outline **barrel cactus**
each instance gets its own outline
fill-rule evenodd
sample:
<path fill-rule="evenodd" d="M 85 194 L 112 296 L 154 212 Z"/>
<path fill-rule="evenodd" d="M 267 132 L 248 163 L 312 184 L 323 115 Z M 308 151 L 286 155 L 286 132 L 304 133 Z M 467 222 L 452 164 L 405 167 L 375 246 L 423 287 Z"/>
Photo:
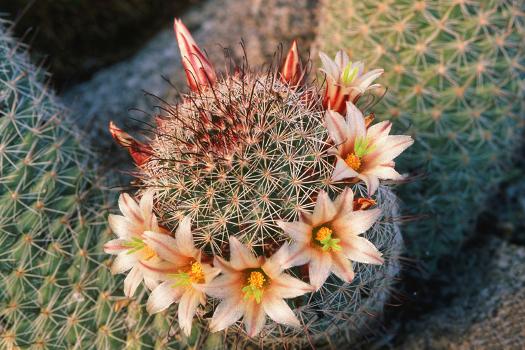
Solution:
<path fill-rule="evenodd" d="M 103 243 L 111 235 L 106 222 L 108 206 L 101 186 L 95 178 L 92 155 L 87 145 L 81 139 L 52 92 L 45 85 L 46 74 L 30 64 L 25 47 L 11 37 L 8 22 L 0 22 L 0 255 L 0 349 L 142 349 L 161 348 L 168 343 L 180 347 L 187 343 L 174 336 L 167 340 L 170 318 L 150 317 L 140 302 L 120 297 L 122 288 L 120 281 L 111 276 L 108 266 L 110 260 L 103 252 Z"/>
<path fill-rule="evenodd" d="M 258 71 L 243 64 L 220 76 L 180 21 L 175 21 L 175 30 L 190 91 L 172 103 L 161 101 L 154 123 L 139 140 L 110 122 L 110 130 L 117 143 L 128 149 L 136 165 L 134 197 L 123 193 L 119 200 L 120 214 L 112 214 L 108 221 L 116 237 L 105 244 L 105 252 L 117 255 L 112 266 L 113 273 L 126 273 L 123 292 L 132 299 L 138 291 L 151 290 L 146 307 L 153 314 L 160 312 L 170 315 L 174 304 L 177 313 L 173 328 L 187 337 L 196 332 L 225 346 L 244 348 L 250 344 L 270 348 L 294 348 L 306 345 L 330 346 L 355 342 L 372 329 L 383 309 L 399 267 L 399 254 L 402 243 L 397 222 L 397 198 L 382 179 L 400 180 L 404 177 L 394 170 L 393 159 L 412 143 L 410 136 L 390 135 L 391 122 L 373 123 L 373 116 L 365 109 L 365 116 L 353 103 L 377 86 L 369 86 L 377 72 L 363 73 L 361 65 L 352 65 L 344 53 L 339 53 L 334 61 L 327 58 L 323 70 L 335 78 L 325 86 L 324 99 L 321 89 L 309 82 L 294 41 L 283 62 Z M 331 100 L 344 100 L 345 110 L 332 108 Z M 352 84 L 339 91 L 339 80 Z"/>
<path fill-rule="evenodd" d="M 472 229 L 478 215 L 487 204 L 488 197 L 505 177 L 514 152 L 521 143 L 524 115 L 523 105 L 524 87 L 525 14 L 522 1 L 496 0 L 476 2 L 465 1 L 327 0 L 321 11 L 318 45 L 321 50 L 331 53 L 343 47 L 353 57 L 384 68 L 386 72 L 382 82 L 390 89 L 376 109 L 379 116 L 396 118 L 399 127 L 413 136 L 418 141 L 401 163 L 416 176 L 415 180 L 401 189 L 400 196 L 407 208 L 407 214 L 414 214 L 419 220 L 406 226 L 405 235 L 409 254 L 426 262 L 429 270 L 433 271 L 440 256 L 454 253 Z"/>

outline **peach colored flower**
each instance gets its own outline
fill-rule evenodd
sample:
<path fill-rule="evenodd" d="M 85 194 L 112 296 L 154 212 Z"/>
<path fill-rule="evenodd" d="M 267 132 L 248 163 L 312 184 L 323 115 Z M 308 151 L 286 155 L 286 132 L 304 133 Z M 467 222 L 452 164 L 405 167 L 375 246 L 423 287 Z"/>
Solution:
<path fill-rule="evenodd" d="M 185 217 L 181 221 L 174 237 L 150 231 L 145 232 L 144 242 L 154 250 L 163 261 L 141 261 L 141 265 L 152 275 L 156 275 L 158 280 L 164 281 L 153 290 L 147 302 L 147 310 L 151 313 L 156 313 L 165 310 L 173 303 L 178 302 L 178 319 L 181 328 L 188 337 L 191 332 L 192 321 L 200 304 L 205 305 L 206 297 L 203 290 L 218 274 L 220 270 L 212 267 L 208 264 L 201 262 L 201 251 L 195 248 L 191 228 L 191 217 Z"/>
<path fill-rule="evenodd" d="M 346 118 L 334 111 L 328 110 L 325 116 L 326 125 L 329 134 L 335 146 L 330 152 L 336 155 L 337 161 L 332 177 L 333 182 L 345 179 L 360 179 L 366 183 L 368 190 L 369 196 L 375 193 L 379 185 L 379 180 L 389 179 L 394 180 L 404 179 L 394 168 L 395 164 L 393 160 L 408 147 L 413 144 L 413 139 L 406 135 L 389 135 L 392 125 L 388 120 L 372 125 L 368 128 L 365 127 L 365 119 L 359 109 L 353 104 L 348 101 Z"/>
<path fill-rule="evenodd" d="M 113 254 L 117 255 L 111 267 L 111 271 L 115 274 L 130 271 L 124 281 L 124 292 L 126 296 L 132 297 L 141 281 L 144 280 L 145 284 L 150 290 L 157 286 L 157 281 L 146 273 L 139 263 L 142 261 L 159 261 L 160 259 L 156 253 L 149 245 L 144 242 L 144 232 L 149 231 L 164 232 L 158 225 L 157 219 L 153 211 L 153 200 L 154 192 L 148 189 L 143 195 L 138 205 L 130 195 L 125 193 L 121 194 L 118 202 L 120 210 L 125 215 L 109 215 L 109 224 L 112 230 L 119 238 L 107 242 L 104 246 L 104 251 L 109 254 Z"/>
<path fill-rule="evenodd" d="M 360 96 L 368 90 L 380 87 L 380 84 L 373 84 L 371 83 L 384 73 L 384 69 L 375 69 L 363 74 L 364 68 L 363 62 L 351 62 L 345 51 L 341 50 L 336 53 L 335 60 L 330 59 L 325 53 L 321 52 L 320 57 L 323 67 L 321 71 L 326 74 L 326 88 L 323 100 L 323 105 L 326 109 L 330 109 L 338 112 L 344 114 L 346 110 L 346 101 L 356 103 Z"/>
<path fill-rule="evenodd" d="M 214 266 L 221 268 L 222 274 L 209 284 L 205 290 L 207 294 L 216 298 L 223 299 L 215 311 L 210 324 L 211 332 L 219 331 L 234 323 L 242 317 L 247 334 L 252 337 L 258 334 L 264 327 L 267 315 L 275 322 L 299 328 L 300 322 L 284 299 L 297 297 L 311 291 L 311 286 L 287 274 L 283 273 L 282 262 L 287 259 L 288 251 L 288 245 L 284 246 L 270 258 L 266 259 L 262 257 L 257 258 L 250 252 L 249 248 L 240 243 L 235 237 L 230 236 L 230 262 L 215 256 Z"/>
<path fill-rule="evenodd" d="M 213 86 L 218 78 L 212 65 L 197 45 L 187 28 L 180 19 L 176 19 L 174 23 L 174 29 L 178 44 L 181 54 L 183 67 L 184 67 L 188 84 L 192 91 L 198 91 L 204 87 Z"/>
<path fill-rule="evenodd" d="M 310 284 L 318 291 L 332 272 L 344 281 L 350 282 L 355 278 L 351 261 L 373 264 L 383 264 L 382 255 L 372 243 L 360 235 L 368 230 L 377 220 L 380 214 L 380 209 L 359 210 L 354 212 L 353 192 L 350 188 L 346 188 L 333 203 L 323 190 L 319 193 L 313 213 L 305 213 L 301 221 L 291 222 L 278 221 L 277 223 L 294 241 L 289 249 L 288 259 L 281 262 L 284 268 L 308 263 Z"/>

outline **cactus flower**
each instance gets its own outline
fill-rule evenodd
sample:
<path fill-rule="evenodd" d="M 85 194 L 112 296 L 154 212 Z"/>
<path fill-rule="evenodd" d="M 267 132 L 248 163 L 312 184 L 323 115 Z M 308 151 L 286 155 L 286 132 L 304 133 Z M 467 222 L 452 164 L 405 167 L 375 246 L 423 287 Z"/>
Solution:
<path fill-rule="evenodd" d="M 174 23 L 174 29 L 178 44 L 181 53 L 182 63 L 185 70 L 188 85 L 192 91 L 198 91 L 202 88 L 212 86 L 216 83 L 217 77 L 214 68 L 203 53 L 199 48 L 185 25 L 177 18 Z"/>
<path fill-rule="evenodd" d="M 147 145 L 136 140 L 130 135 L 119 128 L 111 121 L 109 125 L 109 130 L 112 136 L 117 143 L 122 147 L 127 148 L 136 165 L 141 166 L 150 160 L 152 153 L 151 148 Z"/>
<path fill-rule="evenodd" d="M 304 76 L 304 73 L 299 55 L 297 46 L 297 42 L 294 40 L 285 60 L 280 72 L 281 74 L 281 79 L 286 82 L 293 86 L 300 84 Z"/>
<path fill-rule="evenodd" d="M 119 237 L 108 242 L 104 246 L 104 251 L 109 254 L 113 254 L 117 255 L 111 266 L 111 271 L 115 274 L 130 271 L 124 281 L 124 292 L 126 296 L 132 297 L 141 281 L 143 280 L 148 288 L 152 289 L 157 286 L 157 282 L 140 264 L 141 261 L 161 261 L 156 252 L 144 241 L 144 235 L 145 231 L 163 232 L 163 229 L 158 226 L 157 218 L 152 211 L 154 191 L 148 190 L 143 195 L 139 204 L 129 195 L 125 193 L 121 194 L 118 202 L 120 210 L 125 215 L 109 215 L 109 224 L 111 229 Z"/>
<path fill-rule="evenodd" d="M 174 238 L 168 235 L 150 231 L 145 232 L 145 243 L 154 250 L 163 261 L 141 261 L 141 265 L 152 275 L 157 275 L 157 280 L 164 280 L 153 291 L 148 299 L 147 308 L 148 312 L 155 313 L 165 310 L 173 303 L 178 302 L 178 316 L 179 324 L 184 333 L 189 336 L 191 332 L 192 321 L 199 304 L 205 305 L 207 299 L 203 290 L 221 271 L 201 261 L 201 251 L 195 248 L 191 228 L 191 217 L 185 217 L 180 223 Z"/>
<path fill-rule="evenodd" d="M 248 248 L 241 243 L 234 237 L 230 235 L 230 262 L 216 256 L 214 266 L 221 268 L 222 274 L 210 283 L 206 290 L 206 294 L 223 300 L 216 308 L 211 321 L 210 329 L 214 332 L 224 329 L 238 320 L 242 317 L 247 334 L 252 337 L 258 334 L 265 325 L 267 315 L 276 322 L 298 328 L 301 324 L 284 299 L 297 297 L 313 290 L 310 285 L 283 272 L 283 261 L 288 259 L 288 245 L 283 246 L 271 257 L 267 259 L 255 257 Z"/>
<path fill-rule="evenodd" d="M 392 160 L 414 143 L 410 136 L 402 135 L 389 135 L 391 128 L 391 122 L 385 121 L 372 125 L 367 129 L 365 125 L 365 119 L 359 109 L 349 101 L 347 107 L 346 118 L 337 112 L 328 110 L 325 116 L 326 125 L 329 134 L 335 145 L 329 152 L 336 155 L 337 159 L 334 171 L 332 175 L 332 180 L 337 181 L 345 179 L 360 179 L 366 183 L 368 190 L 369 196 L 373 195 L 379 186 L 379 180 L 399 180 L 404 178 L 394 168 L 395 164 Z"/>
<path fill-rule="evenodd" d="M 326 87 L 325 94 L 323 98 L 323 106 L 327 109 L 333 110 L 343 114 L 346 112 L 346 102 L 356 103 L 362 94 L 368 90 L 380 87 L 380 84 L 372 84 L 376 79 L 384 73 L 384 69 L 375 69 L 363 74 L 364 68 L 363 62 L 351 62 L 345 51 L 341 50 L 336 53 L 335 60 L 330 59 L 325 53 L 321 52 L 320 57 L 323 67 L 321 71 L 326 74 Z"/>
<path fill-rule="evenodd" d="M 289 249 L 289 256 L 286 262 L 282 262 L 285 268 L 292 266 L 308 263 L 310 284 L 318 291 L 332 272 L 345 282 L 350 282 L 355 278 L 351 261 L 372 264 L 383 264 L 382 255 L 374 245 L 365 238 L 359 236 L 370 228 L 377 220 L 380 214 L 380 209 L 358 210 L 354 212 L 354 196 L 351 188 L 346 188 L 333 203 L 324 190 L 319 193 L 313 213 L 305 213 L 301 221 L 291 222 L 278 221 L 277 223 L 285 233 L 289 235 L 294 242 Z"/>

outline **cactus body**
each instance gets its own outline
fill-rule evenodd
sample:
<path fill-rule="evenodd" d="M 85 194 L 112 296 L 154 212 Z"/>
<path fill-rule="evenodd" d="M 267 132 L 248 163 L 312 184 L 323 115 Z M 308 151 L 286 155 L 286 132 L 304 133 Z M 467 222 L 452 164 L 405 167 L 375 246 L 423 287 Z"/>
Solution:
<path fill-rule="evenodd" d="M 183 217 L 192 217 L 194 241 L 204 254 L 229 258 L 228 237 L 233 236 L 249 246 L 257 256 L 269 256 L 290 239 L 276 224 L 277 220 L 290 221 L 298 220 L 303 212 L 312 211 L 319 191 L 324 190 L 333 198 L 347 186 L 351 186 L 356 197 L 366 197 L 366 187 L 361 183 L 336 183 L 330 180 L 335 164 L 327 152 L 330 147 L 320 95 L 316 88 L 307 86 L 296 87 L 283 83 L 275 73 L 245 71 L 213 81 L 213 88 L 208 87 L 209 81 L 203 78 L 204 88 L 194 87 L 194 91 L 183 95 L 180 103 L 174 105 L 164 104 L 156 120 L 156 127 L 150 130 L 146 148 L 147 161 L 141 161 L 135 174 L 141 189 L 152 189 L 156 191 L 155 211 L 162 225 L 173 233 Z M 365 235 L 381 252 L 386 261 L 383 267 L 354 263 L 356 278 L 349 284 L 332 275 L 318 292 L 294 299 L 289 303 L 301 322 L 301 328 L 289 327 L 270 321 L 259 335 L 250 338 L 239 322 L 218 336 L 226 345 L 242 347 L 252 344 L 267 348 L 294 348 L 310 344 L 321 346 L 354 343 L 371 330 L 380 317 L 399 267 L 398 259 L 402 242 L 395 218 L 398 214 L 396 197 L 388 187 L 381 185 L 375 198 L 383 216 Z M 218 304 L 212 300 L 203 310 L 198 311 L 196 324 L 205 329 L 206 319 Z M 304 269 L 293 268 L 291 274 L 304 278 Z"/>
<path fill-rule="evenodd" d="M 138 302 L 122 298 L 120 279 L 112 277 L 107 267 L 109 261 L 102 252 L 102 244 L 110 234 L 106 221 L 107 205 L 94 175 L 92 157 L 88 147 L 82 143 L 75 129 L 65 117 L 65 111 L 44 84 L 45 74 L 30 64 L 24 47 L 10 36 L 7 23 L 0 24 L 0 285 L 0 349 L 144 349 L 161 348 L 163 344 L 176 344 L 180 347 L 180 338 L 174 337 L 168 342 L 169 317 L 150 317 Z"/>
<path fill-rule="evenodd" d="M 340 48 L 346 49 L 354 59 L 364 59 L 368 63 L 385 69 L 385 76 L 381 81 L 389 90 L 382 102 L 375 107 L 379 116 L 398 119 L 398 126 L 416 138 L 416 145 L 403 160 L 404 168 L 425 174 L 422 178 L 401 188 L 401 197 L 406 205 L 406 213 L 420 216 L 421 220 L 406 226 L 407 253 L 427 262 L 431 272 L 439 256 L 454 253 L 472 228 L 477 216 L 486 205 L 490 194 L 505 177 L 515 150 L 520 146 L 524 121 L 524 23 L 525 19 L 523 3 L 516 1 L 486 1 L 482 2 L 448 1 L 375 1 L 327 0 L 322 8 L 318 41 L 321 50 L 333 53 Z"/>

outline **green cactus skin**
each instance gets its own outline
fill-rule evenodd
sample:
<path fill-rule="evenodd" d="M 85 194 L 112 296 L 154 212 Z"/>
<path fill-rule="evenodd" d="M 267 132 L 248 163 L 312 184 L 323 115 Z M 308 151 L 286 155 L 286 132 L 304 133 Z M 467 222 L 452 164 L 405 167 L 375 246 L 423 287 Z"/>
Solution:
<path fill-rule="evenodd" d="M 111 233 L 107 228 L 107 205 L 95 177 L 89 147 L 82 143 L 72 124 L 64 116 L 65 112 L 44 84 L 45 74 L 29 63 L 25 47 L 16 42 L 10 35 L 9 23 L 0 21 L 0 349 L 163 349 L 166 344 L 179 349 L 192 340 L 180 338 L 177 327 L 171 327 L 172 318 L 160 315 L 149 317 L 139 299 L 129 300 L 122 297 L 122 280 L 111 275 L 108 266 L 110 262 L 101 247 L 109 238 Z"/>
<path fill-rule="evenodd" d="M 312 211 L 318 190 L 326 190 L 333 199 L 346 186 L 329 181 L 334 165 L 327 152 L 330 145 L 318 91 L 311 87 L 293 88 L 279 81 L 273 74 L 243 72 L 217 81 L 213 88 L 183 95 L 180 104 L 163 106 L 148 144 L 152 156 L 135 174 L 142 189 L 154 188 L 157 193 L 155 207 L 163 225 L 173 232 L 181 218 L 187 215 L 192 216 L 194 241 L 206 254 L 228 257 L 228 236 L 233 235 L 246 244 L 259 256 L 269 256 L 289 239 L 275 223 L 279 219 L 286 221 L 298 220 L 302 211 Z M 333 347 L 339 344 L 353 344 L 369 332 L 375 330 L 399 269 L 399 255 L 403 242 L 395 219 L 398 215 L 396 197 L 388 187 L 382 185 L 375 198 L 384 215 L 365 235 L 383 254 L 386 263 L 382 266 L 354 263 L 356 278 L 350 283 L 343 283 L 332 275 L 319 292 L 292 299 L 291 305 L 304 327 L 297 329 L 277 324 L 269 320 L 260 335 L 250 339 L 239 322 L 220 335 L 227 347 L 242 348 L 251 345 L 266 348 L 297 348 L 307 345 Z M 210 303 L 198 317 L 205 328 L 207 323 L 201 319 L 211 316 L 215 301 L 210 298 Z M 367 191 L 363 184 L 345 184 L 352 187 L 356 197 L 366 197 Z M 297 277 L 303 276 L 299 267 L 290 271 Z"/>
<path fill-rule="evenodd" d="M 525 9 L 522 2 L 509 0 L 463 1 L 326 0 L 322 9 L 317 47 L 321 50 L 333 55 L 338 49 L 346 49 L 354 59 L 365 61 L 369 68 L 380 67 L 385 69 L 385 77 L 379 81 L 390 89 L 375 111 L 382 118 L 396 118 L 398 127 L 409 132 L 416 141 L 401 162 L 401 168 L 426 173 L 425 177 L 400 188 L 400 196 L 406 206 L 404 213 L 429 216 L 407 226 L 404 234 L 409 254 L 425 262 L 430 272 L 434 271 L 439 257 L 455 253 L 464 239 L 471 231 L 478 215 L 483 209 L 512 164 L 511 158 L 520 145 L 524 123 L 524 91 Z"/>

